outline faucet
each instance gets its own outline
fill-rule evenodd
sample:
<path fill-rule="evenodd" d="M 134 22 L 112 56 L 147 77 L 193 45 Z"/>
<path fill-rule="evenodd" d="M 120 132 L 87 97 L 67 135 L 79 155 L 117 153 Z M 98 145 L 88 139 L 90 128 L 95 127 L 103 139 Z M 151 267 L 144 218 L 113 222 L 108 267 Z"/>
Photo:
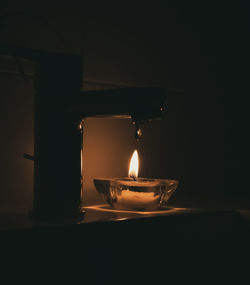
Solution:
<path fill-rule="evenodd" d="M 81 91 L 83 84 L 83 61 L 81 56 L 77 55 L 61 53 L 40 51 L 13 46 L 0 45 L 0 54 L 26 58 L 34 61 L 36 66 L 35 81 L 34 112 L 34 192 L 32 217 L 36 220 L 52 220 L 82 219 L 84 212 L 82 208 L 82 156 L 84 119 L 88 117 L 105 117 L 130 118 L 135 127 L 135 139 L 140 139 L 142 135 L 140 125 L 160 117 L 165 107 L 166 88 L 150 87 L 123 88 L 107 90 Z"/>
<path fill-rule="evenodd" d="M 108 90 L 86 91 L 80 93 L 80 97 L 77 105 L 74 109 L 74 115 L 78 116 L 77 120 L 81 120 L 82 116 L 87 117 L 107 117 L 131 119 L 132 123 L 135 127 L 134 135 L 136 140 L 140 140 L 142 137 L 142 131 L 139 125 L 147 123 L 154 119 L 161 118 L 162 116 L 162 112 L 165 108 L 165 99 L 166 91 L 164 88 L 150 87 L 131 87 L 127 88 L 120 88 Z"/>

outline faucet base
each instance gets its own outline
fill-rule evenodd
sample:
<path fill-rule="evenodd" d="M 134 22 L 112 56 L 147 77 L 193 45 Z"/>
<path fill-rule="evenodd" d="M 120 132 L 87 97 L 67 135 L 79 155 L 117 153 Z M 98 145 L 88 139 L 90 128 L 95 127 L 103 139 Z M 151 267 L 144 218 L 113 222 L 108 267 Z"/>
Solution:
<path fill-rule="evenodd" d="M 76 209 L 71 209 L 71 211 L 64 211 L 64 209 L 58 209 L 38 211 L 33 209 L 29 214 L 30 218 L 35 226 L 44 225 L 57 225 L 74 224 L 79 222 L 83 220 L 85 215 L 85 211 L 80 207 Z"/>

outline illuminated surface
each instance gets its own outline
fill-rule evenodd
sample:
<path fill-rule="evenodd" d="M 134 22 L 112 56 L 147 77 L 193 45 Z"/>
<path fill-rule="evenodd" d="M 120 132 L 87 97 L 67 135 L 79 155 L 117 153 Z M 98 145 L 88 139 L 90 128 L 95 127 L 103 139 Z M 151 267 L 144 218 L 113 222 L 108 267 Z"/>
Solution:
<path fill-rule="evenodd" d="M 118 210 L 114 209 L 108 205 L 106 204 L 102 204 L 100 205 L 87 206 L 83 208 L 85 209 L 87 209 L 104 212 L 119 213 L 125 213 L 129 216 L 131 214 L 135 214 L 145 216 L 151 215 L 149 216 L 156 215 L 161 215 L 173 213 L 176 213 L 180 211 L 185 211 L 189 209 L 185 208 L 178 208 L 170 207 L 165 209 L 148 211 L 143 211 L 125 210 Z"/>
<path fill-rule="evenodd" d="M 122 210 L 117 210 L 113 208 L 106 204 L 100 204 L 102 205 L 97 205 L 89 206 L 82 208 L 86 211 L 86 215 L 85 218 L 81 223 L 95 222 L 102 221 L 117 221 L 133 219 L 151 217 L 157 216 L 161 216 L 186 213 L 192 211 L 192 210 L 185 208 L 178 208 L 170 207 L 165 209 L 152 211 L 144 211 Z"/>

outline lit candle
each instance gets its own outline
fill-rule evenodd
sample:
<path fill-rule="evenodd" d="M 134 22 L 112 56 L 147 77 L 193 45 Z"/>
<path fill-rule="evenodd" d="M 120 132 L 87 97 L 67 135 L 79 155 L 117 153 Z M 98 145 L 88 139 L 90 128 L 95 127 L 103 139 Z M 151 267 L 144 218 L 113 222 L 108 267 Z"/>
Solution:
<path fill-rule="evenodd" d="M 135 150 L 132 156 L 130 162 L 128 176 L 130 178 L 118 179 L 117 182 L 121 190 L 117 197 L 117 205 L 119 205 L 119 208 L 148 209 L 155 208 L 159 202 L 160 195 L 159 195 L 160 185 L 159 181 L 152 179 L 138 178 L 139 166 L 139 159 L 137 150 Z"/>
<path fill-rule="evenodd" d="M 101 194 L 105 201 L 109 203 L 113 207 L 117 209 L 134 210 L 152 210 L 157 209 L 165 206 L 167 201 L 176 189 L 178 185 L 178 181 L 174 180 L 160 179 L 138 178 L 139 166 L 139 159 L 137 150 L 135 150 L 131 158 L 129 167 L 128 178 L 98 178 L 94 179 L 94 183 L 98 192 Z"/>

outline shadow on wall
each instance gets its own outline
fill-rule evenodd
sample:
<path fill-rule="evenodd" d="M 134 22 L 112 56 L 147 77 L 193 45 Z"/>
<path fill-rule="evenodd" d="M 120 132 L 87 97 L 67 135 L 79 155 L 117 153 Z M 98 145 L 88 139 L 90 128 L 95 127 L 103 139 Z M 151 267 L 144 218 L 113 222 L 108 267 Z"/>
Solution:
<path fill-rule="evenodd" d="M 31 209 L 33 201 L 33 162 L 23 159 L 23 153 L 33 154 L 33 80 L 29 78 L 26 83 L 19 75 L 8 74 L 1 73 L 0 80 L 0 128 L 1 132 L 0 147 L 0 210 L 9 210 L 18 211 L 24 209 Z"/>

